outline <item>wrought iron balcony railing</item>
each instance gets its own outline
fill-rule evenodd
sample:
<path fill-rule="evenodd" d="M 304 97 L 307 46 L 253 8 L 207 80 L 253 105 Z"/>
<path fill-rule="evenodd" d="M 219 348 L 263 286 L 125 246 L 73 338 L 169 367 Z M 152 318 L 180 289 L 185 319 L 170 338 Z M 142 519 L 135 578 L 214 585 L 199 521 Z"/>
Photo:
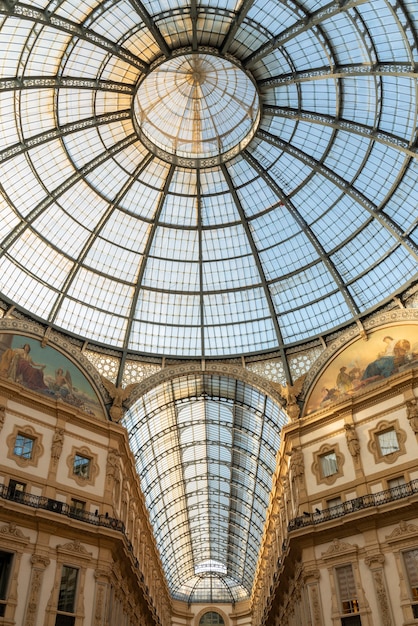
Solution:
<path fill-rule="evenodd" d="M 60 501 L 42 496 L 38 496 L 22 491 L 17 490 L 6 485 L 0 485 L 0 498 L 14 501 L 33 508 L 46 510 L 91 524 L 98 526 L 102 526 L 116 530 L 125 534 L 125 525 L 121 520 L 111 517 L 107 514 L 92 513 L 88 511 L 72 506 Z"/>
<path fill-rule="evenodd" d="M 406 498 L 418 493 L 418 478 L 412 481 L 374 494 L 367 494 L 341 503 L 330 508 L 321 510 L 317 509 L 313 512 L 304 512 L 304 514 L 291 520 L 288 525 L 288 532 L 307 526 L 322 523 L 330 520 L 339 518 L 359 510 L 378 506 L 401 499 Z"/>

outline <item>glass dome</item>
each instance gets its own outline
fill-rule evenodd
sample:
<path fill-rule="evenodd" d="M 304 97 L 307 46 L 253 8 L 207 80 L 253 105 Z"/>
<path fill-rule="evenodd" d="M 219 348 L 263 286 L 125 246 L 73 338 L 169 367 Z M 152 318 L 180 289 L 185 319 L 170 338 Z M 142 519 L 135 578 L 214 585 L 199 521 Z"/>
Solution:
<path fill-rule="evenodd" d="M 190 3 L 128 0 L 74 2 L 70 0 L 40 0 L 30 5 L 4 2 L 1 6 L 1 106 L 0 137 L 1 223 L 0 291 L 5 299 L 49 325 L 97 344 L 144 355 L 183 358 L 215 358 L 276 351 L 325 334 L 361 318 L 409 285 L 417 276 L 416 159 L 416 9 L 413 1 L 327 2 L 318 0 Z"/>

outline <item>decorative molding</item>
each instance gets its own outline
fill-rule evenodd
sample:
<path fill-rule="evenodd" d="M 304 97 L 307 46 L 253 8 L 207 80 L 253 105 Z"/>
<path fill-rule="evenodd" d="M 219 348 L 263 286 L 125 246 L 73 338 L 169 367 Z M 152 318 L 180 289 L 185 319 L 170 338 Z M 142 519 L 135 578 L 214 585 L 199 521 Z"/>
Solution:
<path fill-rule="evenodd" d="M 337 479 L 343 476 L 343 468 L 345 460 L 344 455 L 340 452 L 338 443 L 332 444 L 323 444 L 320 449 L 313 453 L 314 461 L 311 467 L 313 472 L 316 477 L 318 484 L 325 484 L 330 485 L 334 484 Z M 337 464 L 337 471 L 334 473 L 327 476 L 323 476 L 321 465 L 321 458 L 331 453 L 335 453 Z"/>
<path fill-rule="evenodd" d="M 131 406 L 141 397 L 161 384 L 186 375 L 215 375 L 233 378 L 241 381 L 253 386 L 274 400 L 280 406 L 284 405 L 279 393 L 269 381 L 245 368 L 240 366 L 217 362 L 205 361 L 203 364 L 199 362 L 186 362 L 183 364 L 164 368 L 159 372 L 138 383 L 132 391 L 127 406 Z"/>
<path fill-rule="evenodd" d="M 60 544 L 56 546 L 57 552 L 62 555 L 66 555 L 78 558 L 91 560 L 93 554 L 87 551 L 83 544 L 81 544 L 80 540 L 76 539 L 73 541 L 71 541 L 65 544 Z"/>
<path fill-rule="evenodd" d="M 68 477 L 74 480 L 79 486 L 83 487 L 87 485 L 94 485 L 96 477 L 99 473 L 99 466 L 97 460 L 97 454 L 93 453 L 87 446 L 79 447 L 73 446 L 71 455 L 67 456 L 67 465 L 69 469 Z M 89 460 L 89 472 L 87 476 L 78 475 L 74 473 L 74 463 L 76 454 Z"/>
<path fill-rule="evenodd" d="M 344 542 L 337 538 L 334 538 L 331 544 L 326 551 L 322 553 L 322 558 L 327 559 L 338 557 L 342 555 L 346 556 L 347 555 L 353 553 L 357 553 L 358 549 L 357 544 L 351 544 Z"/>
<path fill-rule="evenodd" d="M 42 435 L 37 433 L 33 427 L 28 425 L 23 426 L 19 425 L 15 425 L 11 434 L 7 438 L 6 442 L 8 447 L 7 457 L 15 462 L 20 467 L 25 468 L 29 466 L 37 466 L 39 458 L 41 457 L 44 451 L 42 444 Z M 33 441 L 33 444 L 30 457 L 23 457 L 14 453 L 16 438 L 18 435 L 22 435 L 26 436 Z"/>
<path fill-rule="evenodd" d="M 395 527 L 391 534 L 385 537 L 386 541 L 389 543 L 400 541 L 407 539 L 412 539 L 416 541 L 418 533 L 418 526 L 414 524 L 402 520 L 397 527 Z"/>
<path fill-rule="evenodd" d="M 22 531 L 17 527 L 15 523 L 11 522 L 1 527 L 0 528 L 0 538 L 4 537 L 4 538 L 26 544 L 30 541 L 30 537 L 25 537 Z"/>
<path fill-rule="evenodd" d="M 375 428 L 369 431 L 369 440 L 367 447 L 374 457 L 375 463 L 383 463 L 392 464 L 402 455 L 406 453 L 405 443 L 407 438 L 407 436 L 404 430 L 400 428 L 398 419 L 389 421 L 385 420 L 378 422 Z M 388 454 L 382 454 L 378 440 L 379 434 L 392 430 L 396 433 L 399 449 Z"/>

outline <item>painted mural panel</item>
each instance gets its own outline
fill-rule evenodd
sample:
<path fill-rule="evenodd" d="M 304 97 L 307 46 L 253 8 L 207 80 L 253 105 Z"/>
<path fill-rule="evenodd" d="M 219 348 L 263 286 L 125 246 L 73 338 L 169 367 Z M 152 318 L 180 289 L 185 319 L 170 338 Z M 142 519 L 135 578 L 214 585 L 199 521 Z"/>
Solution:
<path fill-rule="evenodd" d="M 84 375 L 75 364 L 57 350 L 49 346 L 42 347 L 39 341 L 22 335 L 7 333 L 0 333 L 0 377 L 20 383 L 27 388 L 52 398 L 58 399 L 87 413 L 103 419 L 103 410 L 94 389 Z"/>
<path fill-rule="evenodd" d="M 305 413 L 311 413 L 336 401 L 352 396 L 371 383 L 387 378 L 400 371 L 412 366 L 418 367 L 418 325 L 406 324 L 383 328 L 371 334 L 368 340 L 358 339 L 333 359 L 331 363 L 320 376 L 308 399 Z"/>

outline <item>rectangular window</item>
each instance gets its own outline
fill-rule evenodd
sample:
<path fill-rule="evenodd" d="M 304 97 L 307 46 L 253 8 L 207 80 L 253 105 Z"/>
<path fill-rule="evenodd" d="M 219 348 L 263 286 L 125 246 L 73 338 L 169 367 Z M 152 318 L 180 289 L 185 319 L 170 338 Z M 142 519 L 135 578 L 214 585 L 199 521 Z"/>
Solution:
<path fill-rule="evenodd" d="M 72 516 L 82 518 L 86 509 L 86 502 L 75 499 L 71 499 L 71 506 L 70 511 Z"/>
<path fill-rule="evenodd" d="M 62 568 L 61 580 L 59 594 L 56 620 L 55 622 L 55 626 L 73 626 L 75 622 L 75 609 L 78 573 L 78 569 L 73 567 L 63 565 Z"/>
<path fill-rule="evenodd" d="M 337 458 L 335 452 L 330 452 L 319 457 L 320 461 L 321 473 L 322 477 L 325 478 L 334 474 L 338 472 L 338 465 Z"/>
<path fill-rule="evenodd" d="M 413 614 L 415 618 L 418 617 L 418 549 L 412 549 L 403 553 L 403 557 L 409 583 L 411 601 Z"/>
<path fill-rule="evenodd" d="M 13 500 L 21 500 L 26 488 L 26 484 L 20 482 L 12 479 L 10 479 L 8 487 L 8 497 Z"/>
<path fill-rule="evenodd" d="M 406 495 L 406 491 L 405 484 L 406 486 L 405 478 L 402 476 L 396 478 L 388 480 L 388 489 L 390 490 L 392 498 L 402 497 Z"/>
<path fill-rule="evenodd" d="M 74 458 L 73 473 L 78 476 L 85 478 L 89 478 L 90 474 L 90 467 L 91 459 L 80 455 L 76 454 Z"/>
<path fill-rule="evenodd" d="M 7 599 L 8 587 L 13 559 L 13 554 L 8 552 L 0 551 L 0 617 L 4 617 L 6 607 Z"/>
<path fill-rule="evenodd" d="M 31 459 L 33 451 L 34 443 L 34 439 L 29 437 L 24 434 L 18 433 L 16 437 L 13 453 L 18 456 L 24 459 Z"/>
<path fill-rule="evenodd" d="M 381 456 L 385 456 L 395 452 L 399 451 L 399 444 L 396 431 L 392 429 L 391 429 L 377 433 L 377 439 L 379 448 Z"/>
<path fill-rule="evenodd" d="M 337 585 L 338 585 L 340 604 L 340 610 L 343 615 L 359 612 L 359 608 L 355 583 L 353 570 L 351 564 L 349 565 L 341 566 L 336 568 Z"/>

